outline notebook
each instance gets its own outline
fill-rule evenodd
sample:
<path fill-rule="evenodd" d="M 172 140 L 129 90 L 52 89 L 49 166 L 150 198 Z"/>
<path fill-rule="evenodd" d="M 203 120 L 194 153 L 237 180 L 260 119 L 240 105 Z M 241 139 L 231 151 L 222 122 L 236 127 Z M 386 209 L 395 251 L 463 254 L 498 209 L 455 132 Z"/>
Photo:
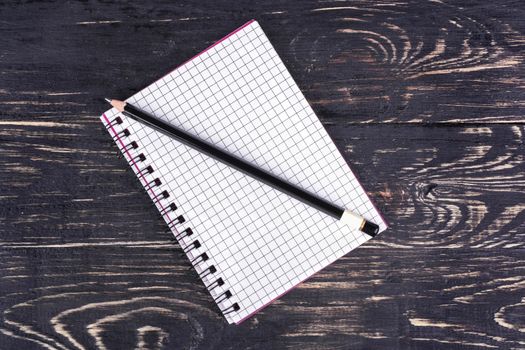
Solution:
<path fill-rule="evenodd" d="M 101 116 L 102 121 L 141 182 L 228 322 L 238 324 L 304 280 L 368 240 L 369 236 L 350 229 L 333 218 L 295 199 L 148 127 L 111 109 Z M 354 211 L 380 226 L 381 233 L 387 226 L 341 155 L 257 22 L 252 20 L 149 86 L 130 97 L 126 101 L 263 169 L 336 204 Z"/>

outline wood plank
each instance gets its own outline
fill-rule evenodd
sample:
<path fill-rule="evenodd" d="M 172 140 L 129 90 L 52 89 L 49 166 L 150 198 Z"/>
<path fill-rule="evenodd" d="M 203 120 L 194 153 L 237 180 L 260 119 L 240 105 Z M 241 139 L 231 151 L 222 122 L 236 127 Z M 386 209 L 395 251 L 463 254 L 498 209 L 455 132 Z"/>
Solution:
<path fill-rule="evenodd" d="M 381 125 L 341 125 L 336 122 L 327 125 L 327 129 L 366 189 L 391 224 L 389 233 L 369 243 L 373 246 L 410 247 L 524 247 L 525 189 L 525 167 L 522 149 L 524 128 L 516 125 L 467 126 Z M 135 177 L 127 168 L 125 161 L 117 158 L 116 151 L 100 123 L 52 124 L 41 125 L 6 122 L 4 132 L 4 156 L 0 163 L 6 186 L 2 191 L 2 211 L 6 216 L 5 227 L 11 228 L 1 237 L 3 246 L 71 244 L 108 244 L 137 245 L 166 244 L 165 225 Z"/>
<path fill-rule="evenodd" d="M 0 117 L 0 347 L 8 349 L 219 348 L 308 348 L 441 349 L 522 348 L 524 324 L 525 164 L 523 143 L 525 130 L 524 5 L 515 1 L 398 2 L 340 1 L 263 2 L 218 0 L 210 3 L 176 2 L 4 2 L 0 4 Z M 392 226 L 387 232 L 340 260 L 240 326 L 227 326 L 183 254 L 166 233 L 164 224 L 124 161 L 115 157 L 116 150 L 96 116 L 106 108 L 103 96 L 125 97 L 143 87 L 253 17 L 258 20 L 355 173 Z"/>
<path fill-rule="evenodd" d="M 440 1 L 423 3 L 365 3 L 348 1 L 344 6 L 338 2 L 266 3 L 254 8 L 250 2 L 238 3 L 238 12 L 225 11 L 231 5 L 225 0 L 209 5 L 179 4 L 131 3 L 123 7 L 110 3 L 87 3 L 52 5 L 26 4 L 23 10 L 16 6 L 5 6 L 1 27 L 5 52 L 0 65 L 2 76 L 0 101 L 4 115 L 23 118 L 30 116 L 77 119 L 94 115 L 104 108 L 101 98 L 110 92 L 118 96 L 128 96 L 208 46 L 221 37 L 253 17 L 257 18 L 300 86 L 323 120 L 341 119 L 348 122 L 455 123 L 523 123 L 523 43 L 525 10 L 511 1 L 465 7 L 460 4 L 450 5 Z M 27 106 L 25 113 L 20 115 L 20 106 Z"/>
<path fill-rule="evenodd" d="M 69 247 L 42 249 L 24 248 L 3 250 L 10 260 L 2 269 L 3 307 L 2 343 L 8 347 L 39 345 L 34 348 L 132 348 L 144 338 L 146 342 L 161 342 L 167 348 L 236 348 L 239 343 L 260 348 L 301 347 L 327 349 L 341 347 L 466 349 L 477 348 L 519 348 L 522 342 L 524 281 L 523 276 L 523 254 L 515 250 L 501 250 L 497 253 L 489 249 L 466 250 L 436 249 L 378 249 L 367 246 L 356 251 L 327 268 L 240 326 L 227 326 L 195 273 L 187 268 L 187 263 L 179 250 L 162 247 Z"/>

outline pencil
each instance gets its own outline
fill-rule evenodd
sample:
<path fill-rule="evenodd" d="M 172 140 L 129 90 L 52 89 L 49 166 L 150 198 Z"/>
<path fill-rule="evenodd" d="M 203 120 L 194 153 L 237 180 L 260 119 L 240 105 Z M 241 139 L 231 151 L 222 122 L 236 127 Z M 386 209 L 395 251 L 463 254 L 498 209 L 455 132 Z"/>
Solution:
<path fill-rule="evenodd" d="M 259 168 L 238 157 L 220 149 L 211 144 L 176 127 L 130 104 L 119 100 L 109 99 L 104 99 L 120 112 L 127 116 L 179 141 L 180 142 L 201 152 L 231 167 L 296 199 L 332 217 L 349 226 L 353 229 L 358 230 L 373 237 L 378 233 L 379 229 L 378 225 L 367 220 L 356 213 L 329 202 L 294 185 L 275 176 L 266 171 Z"/>

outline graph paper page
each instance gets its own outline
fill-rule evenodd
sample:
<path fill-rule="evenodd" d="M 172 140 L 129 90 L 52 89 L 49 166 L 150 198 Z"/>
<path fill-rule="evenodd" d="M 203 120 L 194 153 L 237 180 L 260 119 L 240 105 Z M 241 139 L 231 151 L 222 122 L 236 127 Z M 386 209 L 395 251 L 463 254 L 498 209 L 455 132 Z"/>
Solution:
<path fill-rule="evenodd" d="M 353 231 L 336 220 L 240 172 L 122 115 L 122 125 L 113 122 L 119 114 L 113 109 L 106 112 L 101 118 L 169 225 L 205 283 L 228 321 L 238 323 L 307 278 L 368 240 L 368 236 L 358 231 Z M 358 182 L 256 21 L 251 21 L 203 52 L 127 100 L 142 109 L 282 178 L 338 205 L 352 210 L 385 229 L 386 225 Z M 211 265 L 216 268 L 216 273 L 209 273 Z M 173 211 L 168 206 L 173 203 L 178 208 Z M 199 258 L 204 253 L 209 258 L 205 261 Z M 181 214 L 185 220 L 182 224 L 177 219 Z M 183 234 L 191 227 L 192 236 Z M 151 166 L 154 172 L 148 173 L 147 166 Z M 225 283 L 218 287 L 218 279 Z M 233 310 L 236 303 L 240 310 Z M 156 178 L 162 183 L 154 184 Z"/>

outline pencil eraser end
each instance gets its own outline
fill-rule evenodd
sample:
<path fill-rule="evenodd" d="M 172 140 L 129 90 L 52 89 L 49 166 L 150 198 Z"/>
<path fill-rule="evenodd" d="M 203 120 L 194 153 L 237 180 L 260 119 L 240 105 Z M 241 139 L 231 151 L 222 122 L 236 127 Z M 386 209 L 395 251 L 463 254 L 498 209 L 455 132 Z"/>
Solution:
<path fill-rule="evenodd" d="M 378 234 L 379 230 L 379 226 L 376 224 L 365 220 L 365 222 L 362 228 L 361 227 L 361 231 L 371 236 L 371 237 L 375 237 Z"/>

